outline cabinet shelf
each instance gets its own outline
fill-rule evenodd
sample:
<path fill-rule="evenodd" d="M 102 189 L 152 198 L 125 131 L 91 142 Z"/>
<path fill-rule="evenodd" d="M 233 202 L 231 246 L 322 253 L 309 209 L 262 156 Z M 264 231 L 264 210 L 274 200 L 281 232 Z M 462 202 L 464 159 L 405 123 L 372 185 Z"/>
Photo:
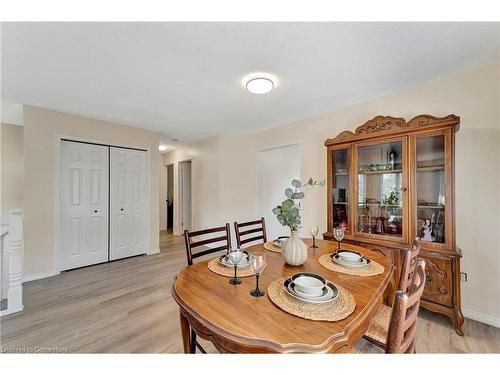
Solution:
<path fill-rule="evenodd" d="M 428 166 L 418 167 L 417 170 L 419 172 L 425 172 L 440 171 L 444 170 L 444 165 L 437 165 L 435 166 Z"/>
<path fill-rule="evenodd" d="M 418 205 L 417 208 L 420 209 L 445 209 L 445 206 L 437 205 Z"/>
<path fill-rule="evenodd" d="M 398 169 L 394 170 L 388 170 L 370 171 L 362 171 L 364 172 L 358 171 L 358 174 L 370 175 L 374 174 L 378 175 L 385 174 L 394 174 L 401 173 L 402 171 L 401 169 Z"/>

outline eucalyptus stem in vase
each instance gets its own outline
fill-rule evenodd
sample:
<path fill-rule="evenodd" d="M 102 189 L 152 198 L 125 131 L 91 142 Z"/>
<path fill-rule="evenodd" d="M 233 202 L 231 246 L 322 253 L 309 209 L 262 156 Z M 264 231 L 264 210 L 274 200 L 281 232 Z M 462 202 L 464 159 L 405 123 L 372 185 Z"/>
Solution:
<path fill-rule="evenodd" d="M 291 180 L 292 188 L 286 188 L 285 193 L 286 199 L 279 205 L 273 209 L 273 211 L 281 225 L 289 227 L 291 232 L 289 237 L 282 249 L 282 254 L 287 264 L 295 266 L 302 265 L 307 259 L 307 251 L 308 247 L 297 235 L 297 230 L 300 226 L 301 222 L 300 209 L 300 202 L 305 196 L 304 190 L 311 189 L 320 186 L 324 186 L 325 180 L 319 182 L 311 178 L 304 184 L 296 179 Z"/>

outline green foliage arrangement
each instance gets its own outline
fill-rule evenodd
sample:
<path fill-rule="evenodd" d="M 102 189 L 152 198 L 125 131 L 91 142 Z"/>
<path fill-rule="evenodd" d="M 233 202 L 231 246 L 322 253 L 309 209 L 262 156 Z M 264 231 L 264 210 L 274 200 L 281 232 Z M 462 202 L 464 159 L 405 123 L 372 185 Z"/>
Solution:
<path fill-rule="evenodd" d="M 285 200 L 271 211 L 276 215 L 278 220 L 282 226 L 288 226 L 293 231 L 298 229 L 301 223 L 300 208 L 300 200 L 304 198 L 305 195 L 304 190 L 314 188 L 318 186 L 324 186 L 325 182 L 324 180 L 319 182 L 311 178 L 304 184 L 297 179 L 291 180 L 292 188 L 287 188 L 285 191 L 286 200 Z"/>
<path fill-rule="evenodd" d="M 390 194 L 385 196 L 383 200 L 383 204 L 386 205 L 395 206 L 399 204 L 399 193 L 395 188 L 394 191 L 390 192 Z"/>

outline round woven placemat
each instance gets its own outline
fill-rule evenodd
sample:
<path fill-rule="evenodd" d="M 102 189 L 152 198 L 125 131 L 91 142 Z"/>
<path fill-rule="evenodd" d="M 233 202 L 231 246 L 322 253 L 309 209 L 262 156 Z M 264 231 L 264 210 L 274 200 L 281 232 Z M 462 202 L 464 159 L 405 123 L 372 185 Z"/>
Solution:
<path fill-rule="evenodd" d="M 283 310 L 288 313 L 305 319 L 317 321 L 328 321 L 332 322 L 344 319 L 350 315 L 355 309 L 356 303 L 351 293 L 342 287 L 335 285 L 338 289 L 339 295 L 334 301 L 322 304 L 307 303 L 294 298 L 284 291 L 283 282 L 286 277 L 273 281 L 268 288 L 268 296 L 273 303 Z"/>
<path fill-rule="evenodd" d="M 369 266 L 361 268 L 350 268 L 344 267 L 332 261 L 329 253 L 320 257 L 318 261 L 320 265 L 329 270 L 346 274 L 360 276 L 373 276 L 381 274 L 384 272 L 384 267 L 376 262 L 372 260 Z"/>
<path fill-rule="evenodd" d="M 275 245 L 270 241 L 271 242 L 268 242 L 264 243 L 264 248 L 269 251 L 277 253 L 281 253 L 281 248 Z"/>
<path fill-rule="evenodd" d="M 210 260 L 208 264 L 208 268 L 213 272 L 222 276 L 230 277 L 234 277 L 234 267 L 228 267 L 223 265 L 219 263 L 219 258 L 215 258 Z M 239 268 L 237 271 L 237 277 L 245 277 L 254 276 L 254 272 L 252 270 L 250 266 L 243 268 Z"/>

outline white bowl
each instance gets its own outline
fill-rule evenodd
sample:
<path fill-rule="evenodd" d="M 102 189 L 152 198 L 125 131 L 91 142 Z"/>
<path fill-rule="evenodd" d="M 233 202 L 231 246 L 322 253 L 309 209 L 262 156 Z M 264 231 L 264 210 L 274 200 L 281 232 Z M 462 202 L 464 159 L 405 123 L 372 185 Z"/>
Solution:
<path fill-rule="evenodd" d="M 337 252 L 339 256 L 340 259 L 344 262 L 351 263 L 355 263 L 360 262 L 360 261 L 362 257 L 360 254 L 353 252 L 343 250 Z"/>
<path fill-rule="evenodd" d="M 325 280 L 319 277 L 315 277 L 304 275 L 302 275 L 292 279 L 297 290 L 307 295 L 316 297 L 323 295 L 323 289 L 326 284 Z"/>

